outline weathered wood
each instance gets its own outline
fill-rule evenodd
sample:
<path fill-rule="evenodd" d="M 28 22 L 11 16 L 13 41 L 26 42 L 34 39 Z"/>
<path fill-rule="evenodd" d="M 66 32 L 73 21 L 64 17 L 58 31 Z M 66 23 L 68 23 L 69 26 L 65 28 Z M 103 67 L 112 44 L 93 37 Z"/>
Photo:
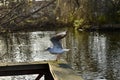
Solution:
<path fill-rule="evenodd" d="M 45 75 L 45 80 L 84 80 L 78 75 L 76 74 L 78 73 L 73 72 L 75 71 L 71 69 L 73 68 L 70 68 L 66 62 L 62 61 L 63 62 L 51 61 L 44 61 L 42 62 L 33 62 L 25 63 L 27 62 L 17 63 L 0 63 L 0 76 L 6 76 L 15 75 L 19 75 L 34 74 L 39 74 L 39 75 L 36 79 L 36 80 L 40 80 L 38 79 L 43 75 Z"/>
<path fill-rule="evenodd" d="M 71 67 L 67 65 L 69 64 L 62 62 L 64 63 L 49 63 L 49 67 L 52 75 L 54 79 L 55 80 L 83 80 L 79 75 L 72 70 L 72 68 L 69 68 Z"/>
<path fill-rule="evenodd" d="M 0 76 L 4 76 L 17 75 L 33 74 L 43 74 L 47 73 L 47 72 L 49 69 L 49 67 L 47 63 L 43 62 L 34 62 L 28 63 L 22 62 L 24 63 L 1 63 L 0 66 Z"/>
<path fill-rule="evenodd" d="M 48 71 L 45 75 L 45 80 L 55 80 L 52 75 L 50 71 Z"/>
<path fill-rule="evenodd" d="M 40 79 L 43 75 L 44 74 L 39 74 L 35 80 L 40 80 Z"/>

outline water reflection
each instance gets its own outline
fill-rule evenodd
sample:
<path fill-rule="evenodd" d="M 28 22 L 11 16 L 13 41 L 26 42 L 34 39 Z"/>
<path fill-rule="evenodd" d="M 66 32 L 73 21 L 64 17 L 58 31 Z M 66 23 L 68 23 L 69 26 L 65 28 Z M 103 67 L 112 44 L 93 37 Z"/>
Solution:
<path fill-rule="evenodd" d="M 49 46 L 51 46 L 51 41 L 50 43 L 49 39 L 52 34 L 54 34 L 54 32 L 32 32 L 30 33 L 17 33 L 5 34 L 0 36 L 0 62 L 23 62 L 36 61 L 43 60 L 54 59 L 55 56 L 48 53 L 49 52 L 44 52 L 44 49 L 48 47 Z"/>
<path fill-rule="evenodd" d="M 36 74 L 34 75 L 25 75 L 13 76 L 9 76 L 5 77 L 7 76 L 3 77 L 5 76 L 1 77 L 0 76 L 0 80 L 35 80 L 38 75 Z M 39 80 L 44 80 L 44 77 L 43 77 Z"/>
<path fill-rule="evenodd" d="M 14 33 L 4 34 L 0 35 L 0 61 L 1 63 L 8 62 L 30 62 L 34 61 L 49 60 L 55 60 L 56 56 L 54 55 L 49 54 L 48 52 L 44 52 L 44 51 L 47 47 L 52 45 L 50 41 L 49 42 L 50 36 L 54 34 L 54 32 L 46 31 L 44 32 L 37 32 L 21 33 Z M 23 75 L 25 76 L 20 76 L 4 77 L 0 77 L 0 80 L 35 80 L 35 77 L 38 75 Z M 44 79 L 45 78 L 41 79 L 44 80 Z"/>
<path fill-rule="evenodd" d="M 81 32 L 73 30 L 70 30 L 70 32 L 68 36 L 67 37 L 67 47 L 71 49 L 70 53 L 67 54 L 66 57 L 67 60 L 76 71 L 79 72 L 82 77 L 86 80 L 120 80 L 120 63 L 119 65 L 120 59 L 120 38 L 116 35 L 120 34 L 119 32 Z M 69 39 L 71 40 L 68 40 Z"/>
<path fill-rule="evenodd" d="M 98 34 L 100 33 L 91 32 L 90 36 L 91 35 L 90 37 L 89 35 L 89 53 L 90 53 L 92 58 L 94 61 L 95 62 L 96 62 L 97 71 L 96 69 L 97 73 L 98 72 L 96 77 L 99 78 L 105 78 L 106 76 L 106 72 L 107 64 L 106 55 L 107 51 L 106 53 L 107 44 L 106 46 L 107 41 L 106 43 L 106 37 L 102 35 Z"/>
<path fill-rule="evenodd" d="M 80 32 L 73 29 L 68 29 L 68 34 L 64 40 L 63 38 L 63 46 L 67 48 L 71 49 L 68 53 L 64 55 L 65 58 L 70 64 L 79 74 L 81 76 L 86 80 L 120 80 L 120 63 L 119 65 L 120 59 L 120 37 L 119 32 Z M 49 41 L 50 37 L 56 32 L 46 31 L 39 31 L 39 32 L 19 33 L 4 34 L 0 35 L 0 62 L 28 62 L 32 61 L 49 60 L 55 60 L 55 56 L 43 51 L 45 49 L 49 46 L 52 46 L 51 42 Z M 25 76 L 18 76 L 10 77 L 10 80 L 15 80 L 18 78 L 23 78 L 27 80 L 35 80 L 31 78 L 35 78 L 36 75 L 32 75 L 33 77 L 27 75 Z M 1 78 L 0 78 L 0 80 L 6 80 Z"/>

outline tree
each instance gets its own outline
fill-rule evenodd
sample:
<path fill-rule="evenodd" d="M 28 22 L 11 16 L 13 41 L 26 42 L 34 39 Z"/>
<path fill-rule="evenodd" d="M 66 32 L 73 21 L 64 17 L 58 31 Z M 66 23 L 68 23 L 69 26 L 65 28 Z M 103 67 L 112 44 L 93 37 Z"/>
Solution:
<path fill-rule="evenodd" d="M 99 25 L 113 23 L 120 23 L 120 0 L 57 0 L 59 4 L 58 5 L 60 9 L 59 9 L 61 12 L 60 18 L 58 18 L 65 22 L 71 22 L 77 24 L 78 24 L 79 27 L 85 25 Z M 81 22 L 82 20 L 82 24 Z"/>
<path fill-rule="evenodd" d="M 47 14 L 49 11 L 50 13 L 50 8 L 52 8 L 53 4 L 54 4 L 55 0 L 45 1 L 47 0 L 41 1 L 39 1 L 39 5 L 37 4 L 38 2 L 27 0 L 15 0 L 17 1 L 11 0 L 2 0 L 4 1 L 0 3 L 3 4 L 9 3 L 6 5 L 1 5 L 0 8 L 2 9 L 0 13 L 1 14 L 0 19 L 0 24 L 1 28 L 8 29 L 14 29 L 13 25 L 14 26 L 15 26 L 16 29 L 16 26 L 23 25 L 27 22 L 30 22 L 30 20 L 36 20 L 36 17 L 34 16 L 37 16 L 37 20 L 41 20 L 40 19 L 42 20 L 43 17 L 47 17 L 44 15 Z M 49 9 L 48 6 L 50 7 Z M 37 5 L 39 6 L 36 6 Z"/>

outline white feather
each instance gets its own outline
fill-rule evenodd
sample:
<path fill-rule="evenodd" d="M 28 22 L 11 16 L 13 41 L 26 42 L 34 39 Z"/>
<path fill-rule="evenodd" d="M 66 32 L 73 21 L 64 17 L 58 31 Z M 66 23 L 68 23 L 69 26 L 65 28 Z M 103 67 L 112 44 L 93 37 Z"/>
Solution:
<path fill-rule="evenodd" d="M 71 49 L 62 49 L 65 51 L 69 51 Z"/>

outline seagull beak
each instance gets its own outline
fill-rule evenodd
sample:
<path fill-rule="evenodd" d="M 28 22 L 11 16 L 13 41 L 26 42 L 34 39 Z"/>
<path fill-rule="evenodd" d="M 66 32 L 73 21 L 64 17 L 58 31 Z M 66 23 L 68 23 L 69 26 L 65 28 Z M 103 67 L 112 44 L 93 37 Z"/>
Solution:
<path fill-rule="evenodd" d="M 44 52 L 45 52 L 48 50 L 46 49 L 41 50 Z"/>

